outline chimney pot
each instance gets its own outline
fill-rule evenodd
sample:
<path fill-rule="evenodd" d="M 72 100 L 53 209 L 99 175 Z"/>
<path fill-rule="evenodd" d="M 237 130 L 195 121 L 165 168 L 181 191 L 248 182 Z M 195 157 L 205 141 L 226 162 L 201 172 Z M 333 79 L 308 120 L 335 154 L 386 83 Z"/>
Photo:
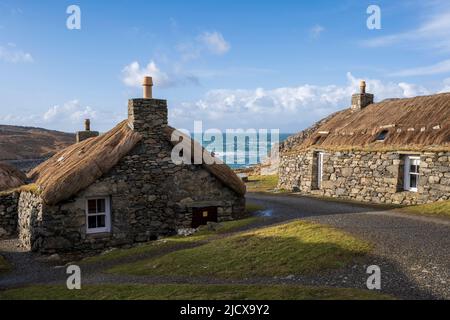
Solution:
<path fill-rule="evenodd" d="M 365 94 L 366 92 L 366 83 L 363 79 L 360 83 L 360 92 L 361 94 Z"/>
<path fill-rule="evenodd" d="M 143 80 L 143 98 L 146 99 L 152 99 L 152 93 L 153 81 L 152 77 L 146 76 Z"/>
<path fill-rule="evenodd" d="M 90 131 L 90 119 L 85 119 L 85 124 L 84 122 L 85 126 L 85 131 Z"/>

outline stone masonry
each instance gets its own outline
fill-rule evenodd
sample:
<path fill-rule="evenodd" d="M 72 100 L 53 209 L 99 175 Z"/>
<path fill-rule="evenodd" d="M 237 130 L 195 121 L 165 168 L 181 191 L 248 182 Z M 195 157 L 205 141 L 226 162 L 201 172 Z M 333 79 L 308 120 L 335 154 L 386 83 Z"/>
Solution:
<path fill-rule="evenodd" d="M 403 191 L 404 161 L 406 153 L 392 152 L 338 151 L 324 151 L 322 185 L 318 188 L 317 180 L 316 155 L 315 151 L 309 150 L 307 151 L 282 155 L 279 170 L 279 188 L 306 194 L 338 198 L 342 198 L 366 202 L 411 205 L 450 199 L 450 152 L 440 152 L 420 153 L 421 162 L 418 192 Z"/>
<path fill-rule="evenodd" d="M 16 234 L 17 230 L 17 222 L 18 218 L 17 213 L 17 209 L 19 197 L 19 192 L 10 192 L 12 193 L 7 193 L 0 195 L 0 239 L 6 237 L 12 236 Z"/>

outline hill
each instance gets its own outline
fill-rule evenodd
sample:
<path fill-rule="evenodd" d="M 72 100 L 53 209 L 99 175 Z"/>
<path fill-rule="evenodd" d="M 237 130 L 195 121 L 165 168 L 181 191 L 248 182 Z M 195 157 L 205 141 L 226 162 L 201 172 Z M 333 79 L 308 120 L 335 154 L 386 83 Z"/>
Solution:
<path fill-rule="evenodd" d="M 7 160 L 21 160 L 45 158 L 70 145 L 75 142 L 75 135 L 73 134 L 39 128 L 2 125 L 0 125 L 0 161 Z"/>

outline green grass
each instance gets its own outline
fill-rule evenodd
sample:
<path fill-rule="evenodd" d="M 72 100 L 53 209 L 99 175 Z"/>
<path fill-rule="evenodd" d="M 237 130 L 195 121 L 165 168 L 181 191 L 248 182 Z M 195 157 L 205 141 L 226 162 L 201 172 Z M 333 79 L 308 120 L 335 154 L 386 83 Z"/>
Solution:
<path fill-rule="evenodd" d="M 246 184 L 248 193 L 249 192 L 270 192 L 274 191 L 277 187 L 278 183 L 278 175 L 271 175 L 269 176 L 251 176 L 250 175 L 249 180 Z"/>
<path fill-rule="evenodd" d="M 69 290 L 65 287 L 51 286 L 33 286 L 0 292 L 0 300 L 369 300 L 392 299 L 392 297 L 367 290 L 333 288 L 319 287 L 309 287 L 289 285 L 200 285 L 175 284 L 166 284 L 162 285 L 107 285 L 83 286 L 81 290 Z"/>
<path fill-rule="evenodd" d="M 444 217 L 450 217 L 450 201 L 440 201 L 442 202 L 437 202 L 429 204 L 414 206 L 407 207 L 400 210 L 401 211 L 407 213 L 419 214 L 431 216 Z"/>
<path fill-rule="evenodd" d="M 0 255 L 0 274 L 5 273 L 11 270 L 11 266 L 6 260 L 3 256 Z"/>
<path fill-rule="evenodd" d="M 356 258 L 364 255 L 370 251 L 370 245 L 340 231 L 314 223 L 302 221 L 294 221 L 286 224 L 254 230 L 224 238 L 214 240 L 206 244 L 190 249 L 179 250 L 153 259 L 148 259 L 129 264 L 119 265 L 107 271 L 115 273 L 138 275 L 157 275 L 168 276 L 173 275 L 195 277 L 207 276 L 224 279 L 239 279 L 255 277 L 268 277 L 309 274 L 328 269 L 343 267 Z"/>
<path fill-rule="evenodd" d="M 17 192 L 30 192 L 35 194 L 39 194 L 40 190 L 39 191 L 39 186 L 35 184 L 27 184 L 29 185 L 24 185 L 17 188 L 12 189 L 3 191 L 0 192 L 0 196 L 3 195 L 5 195 Z"/>
<path fill-rule="evenodd" d="M 255 217 L 221 223 L 219 229 L 215 231 L 206 230 L 202 230 L 190 236 L 176 236 L 165 238 L 161 240 L 150 242 L 142 245 L 127 249 L 113 249 L 102 254 L 84 259 L 81 263 L 86 264 L 96 263 L 110 261 L 137 255 L 148 255 L 157 254 L 162 251 L 175 248 L 184 244 L 191 244 L 200 243 L 209 239 L 212 237 L 222 234 L 230 233 L 236 230 L 240 229 L 257 222 L 263 218 Z"/>

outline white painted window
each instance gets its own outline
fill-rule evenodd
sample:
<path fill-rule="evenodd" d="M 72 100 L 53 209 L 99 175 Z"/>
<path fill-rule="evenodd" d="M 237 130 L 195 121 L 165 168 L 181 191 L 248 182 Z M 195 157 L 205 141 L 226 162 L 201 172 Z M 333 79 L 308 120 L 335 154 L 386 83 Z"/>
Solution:
<path fill-rule="evenodd" d="M 105 233 L 111 231 L 111 218 L 110 197 L 103 197 L 101 198 L 90 198 L 86 200 L 86 220 L 87 232 L 88 234 L 99 233 Z"/>
<path fill-rule="evenodd" d="M 317 155 L 317 185 L 318 189 L 321 189 L 322 185 L 323 177 L 323 167 L 324 153 L 322 152 L 318 152 Z"/>
<path fill-rule="evenodd" d="M 405 160 L 404 183 L 404 189 L 408 191 L 414 192 L 418 192 L 420 169 L 420 157 L 416 156 L 406 156 Z"/>

